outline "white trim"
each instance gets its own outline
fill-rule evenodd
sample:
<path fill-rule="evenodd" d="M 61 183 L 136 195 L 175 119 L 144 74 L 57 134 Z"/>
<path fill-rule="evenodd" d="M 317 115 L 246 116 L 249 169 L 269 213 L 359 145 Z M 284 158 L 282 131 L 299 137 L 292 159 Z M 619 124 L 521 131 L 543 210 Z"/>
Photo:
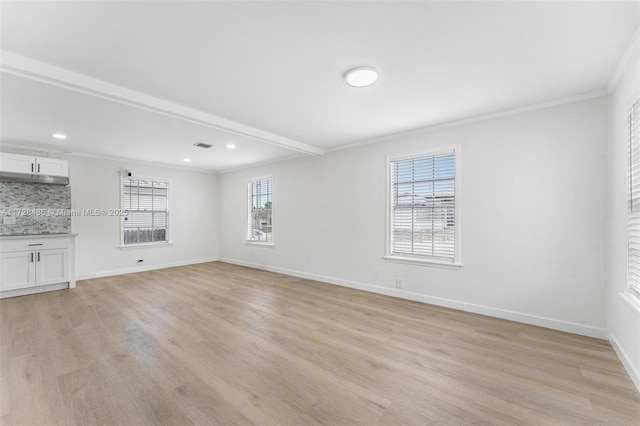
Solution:
<path fill-rule="evenodd" d="M 37 286 L 18 289 L 11 290 L 7 290 L 0 292 L 0 299 L 2 299 L 20 296 L 60 290 L 66 289 L 75 288 L 75 280 L 72 288 L 71 283 L 67 282 L 42 286 Z"/>
<path fill-rule="evenodd" d="M 103 155 L 80 152 L 74 152 L 52 149 L 45 147 L 39 148 L 35 146 L 28 147 L 28 146 L 2 142 L 0 152 L 34 155 L 37 156 L 55 156 L 61 158 L 75 157 L 80 158 L 89 158 L 125 163 L 155 166 L 160 166 L 164 168 L 214 175 L 225 174 L 274 164 L 301 158 L 309 157 L 307 154 L 295 153 L 282 158 L 267 160 L 220 170 L 206 169 L 183 165 L 178 165 L 159 162 L 155 162 L 133 159 L 125 157 Z M 4 148 L 10 148 L 8 151 Z"/>
<path fill-rule="evenodd" d="M 630 42 L 618 63 L 606 87 L 608 94 L 613 92 L 633 61 L 640 50 L 640 27 L 634 34 Z"/>
<path fill-rule="evenodd" d="M 68 157 L 88 158 L 112 161 L 122 163 L 138 164 L 142 165 L 159 166 L 164 168 L 197 173 L 201 173 L 213 175 L 217 175 L 219 171 L 197 168 L 188 166 L 168 164 L 164 163 L 139 160 L 124 157 L 101 155 L 77 152 L 63 152 L 63 156 Z M 3 143 L 3 145 L 9 145 Z"/>
<path fill-rule="evenodd" d="M 324 151 L 320 148 L 220 117 L 120 86 L 76 72 L 5 51 L 0 51 L 0 68 L 3 72 L 58 87 L 89 95 L 178 119 L 187 122 L 247 137 L 274 145 L 286 149 L 311 155 L 323 155 Z"/>
<path fill-rule="evenodd" d="M 461 151 L 460 144 L 454 144 L 452 145 L 439 146 L 427 150 L 414 153 L 407 153 L 389 156 L 391 155 L 386 155 L 386 232 L 385 241 L 386 243 L 385 260 L 394 262 L 405 263 L 410 263 L 423 266 L 430 266 L 449 267 L 454 269 L 462 267 L 461 252 L 461 220 L 460 216 L 461 212 L 460 194 L 461 180 L 460 167 L 461 157 Z M 454 153 L 455 167 L 454 192 L 455 196 L 454 212 L 455 216 L 454 232 L 454 262 L 442 262 L 432 258 L 426 258 L 422 259 L 410 257 L 405 257 L 391 254 L 390 224 L 391 220 L 391 202 L 390 195 L 391 189 L 390 184 L 391 180 L 390 163 L 396 161 L 447 154 Z"/>
<path fill-rule="evenodd" d="M 308 155 L 302 154 L 293 154 L 285 157 L 267 160 L 262 161 L 258 161 L 254 163 L 238 166 L 220 170 L 214 173 L 219 174 L 224 174 L 251 169 L 283 162 L 290 161 L 296 159 L 308 157 Z"/>
<path fill-rule="evenodd" d="M 265 242 L 254 241 L 246 240 L 245 243 L 245 245 L 250 246 L 256 246 L 270 248 L 275 248 L 275 246 L 273 243 Z"/>
<path fill-rule="evenodd" d="M 620 297 L 626 302 L 629 307 L 636 311 L 636 313 L 640 314 L 640 299 L 630 292 L 630 289 L 627 289 L 627 292 L 621 293 L 619 293 Z"/>
<path fill-rule="evenodd" d="M 145 176 L 140 176 L 133 173 L 129 176 L 124 172 L 120 172 L 120 206 L 121 210 L 128 210 L 124 208 L 124 183 L 125 179 L 148 180 L 156 181 L 165 183 L 167 186 L 167 202 L 165 236 L 168 239 L 164 241 L 158 241 L 145 243 L 129 244 L 124 244 L 124 226 L 125 216 L 121 216 L 120 223 L 120 243 L 118 247 L 121 249 L 147 247 L 154 247 L 172 245 L 173 241 L 171 239 L 171 204 L 172 198 L 171 194 L 172 188 L 172 178 Z"/>
<path fill-rule="evenodd" d="M 248 178 L 246 179 L 246 183 L 248 183 L 261 180 L 272 179 L 273 181 L 273 174 L 264 174 L 266 175 L 262 175 L 254 177 Z"/>
<path fill-rule="evenodd" d="M 605 96 L 609 93 L 604 89 L 600 89 L 582 94 L 534 104 L 483 114 L 457 119 L 441 123 L 432 124 L 409 130 L 392 133 L 377 137 L 370 138 L 325 149 L 325 153 L 364 146 L 379 143 L 391 141 L 401 138 L 407 138 L 413 136 L 426 134 L 444 129 L 503 117 L 552 107 L 595 98 Z"/>
<path fill-rule="evenodd" d="M 158 166 L 169 169 L 214 175 L 218 175 L 218 171 L 199 168 L 181 165 L 176 165 L 164 163 L 139 160 L 124 157 L 101 155 L 87 153 L 66 151 L 47 148 L 38 148 L 35 146 L 28 146 L 2 142 L 2 146 L 0 148 L 0 152 L 20 154 L 27 155 L 44 156 L 63 159 L 74 158 L 90 158 L 117 162 L 121 163 L 138 164 L 143 165 Z M 298 155 L 299 158 L 307 155 Z"/>
<path fill-rule="evenodd" d="M 633 152 L 635 147 L 632 132 L 631 130 L 635 123 L 632 120 L 632 114 L 636 103 L 640 103 L 640 98 L 635 97 L 631 99 L 627 112 L 627 156 L 626 160 L 627 170 L 626 176 L 627 186 L 627 206 L 626 210 L 627 224 L 627 255 L 625 256 L 626 276 L 626 291 L 623 297 L 630 306 L 638 310 L 637 296 L 631 292 L 637 289 L 634 281 L 631 276 L 630 269 L 631 266 L 630 261 L 631 252 L 630 247 L 630 243 L 633 233 L 630 224 L 631 216 L 633 213 L 631 207 L 633 203 L 632 200 L 634 196 L 631 178 L 636 170 L 634 166 L 637 166 L 634 161 L 634 157 Z"/>
<path fill-rule="evenodd" d="M 103 277 L 113 276 L 148 271 L 189 265 L 219 261 L 217 257 L 208 257 L 210 258 L 193 259 L 181 261 L 164 263 L 160 264 L 139 266 L 128 268 L 95 272 L 78 275 L 76 279 L 78 281 Z"/>
<path fill-rule="evenodd" d="M 633 383 L 634 383 L 636 387 L 640 392 L 640 371 L 631 363 L 630 359 L 627 354 L 622 348 L 614 334 L 610 330 L 609 335 L 609 341 L 621 362 L 625 368 Z"/>
<path fill-rule="evenodd" d="M 270 246 L 274 247 L 274 222 L 273 220 L 275 216 L 274 211 L 274 179 L 273 174 L 267 174 L 259 176 L 246 179 L 246 189 L 248 195 L 249 188 L 255 181 L 270 180 L 271 182 L 271 201 L 272 205 L 271 210 L 271 241 L 262 242 L 259 240 L 253 240 L 247 239 L 248 235 L 246 233 L 248 230 L 248 228 L 245 230 L 245 244 L 253 245 Z M 250 209 L 252 205 L 252 201 L 248 196 L 247 201 L 247 208 L 246 212 L 248 220 L 251 213 Z"/>
<path fill-rule="evenodd" d="M 158 241 L 156 242 L 142 243 L 121 245 L 117 246 L 118 249 L 122 249 L 125 250 L 130 249 L 145 248 L 149 247 L 151 248 L 164 247 L 168 247 L 174 245 L 173 241 Z"/>
<path fill-rule="evenodd" d="M 462 263 L 457 262 L 455 263 L 440 261 L 433 259 L 426 259 L 406 257 L 388 255 L 383 258 L 388 262 L 407 264 L 422 266 L 427 266 L 438 267 L 448 269 L 459 269 L 463 267 Z"/>
<path fill-rule="evenodd" d="M 450 145 L 434 147 L 433 149 L 429 149 L 417 152 L 399 154 L 397 155 L 387 155 L 387 163 L 417 158 L 430 157 L 440 155 L 451 154 L 452 152 L 456 153 L 459 149 L 459 144 L 453 144 L 455 145 Z"/>
<path fill-rule="evenodd" d="M 580 335 L 602 339 L 607 339 L 608 334 L 606 329 L 534 315 L 453 300 L 425 295 L 394 288 L 389 288 L 376 285 L 363 283 L 327 276 L 319 275 L 287 269 L 227 258 L 219 258 L 219 261 L 266 271 L 274 272 L 297 277 L 356 289 L 425 303 L 479 314 L 562 331 Z"/>

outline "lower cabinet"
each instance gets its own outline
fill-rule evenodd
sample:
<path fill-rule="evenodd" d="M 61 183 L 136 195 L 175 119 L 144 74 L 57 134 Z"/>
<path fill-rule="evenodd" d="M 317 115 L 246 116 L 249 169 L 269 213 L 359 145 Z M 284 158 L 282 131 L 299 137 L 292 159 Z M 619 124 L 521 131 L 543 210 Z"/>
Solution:
<path fill-rule="evenodd" d="M 0 254 L 1 273 L 0 274 L 0 291 L 12 290 L 30 287 L 61 283 L 69 281 L 69 248 L 53 249 L 32 251 L 10 252 L 4 252 Z"/>
<path fill-rule="evenodd" d="M 58 290 L 67 288 L 71 289 L 76 287 L 75 268 L 75 234 L 62 234 L 44 237 L 38 236 L 14 237 L 0 237 L 0 299 L 48 291 Z"/>
<path fill-rule="evenodd" d="M 0 266 L 1 273 L 0 276 L 0 290 L 10 290 L 28 287 L 32 287 L 36 285 L 35 273 L 34 252 L 5 252 L 0 254 L 1 261 Z"/>

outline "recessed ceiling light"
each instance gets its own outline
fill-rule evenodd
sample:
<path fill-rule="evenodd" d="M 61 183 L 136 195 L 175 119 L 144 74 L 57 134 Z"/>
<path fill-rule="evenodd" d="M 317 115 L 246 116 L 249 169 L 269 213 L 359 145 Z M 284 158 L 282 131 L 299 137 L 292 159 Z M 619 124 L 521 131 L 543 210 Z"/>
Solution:
<path fill-rule="evenodd" d="M 52 137 L 62 140 L 67 139 L 67 136 L 63 134 L 59 133 L 56 133 L 52 134 Z"/>
<path fill-rule="evenodd" d="M 189 158 L 184 158 L 183 161 L 186 162 L 191 162 L 191 159 Z"/>
<path fill-rule="evenodd" d="M 225 146 L 229 149 L 235 149 L 236 147 L 236 145 L 234 144 L 230 144 L 232 143 L 228 144 Z"/>
<path fill-rule="evenodd" d="M 344 77 L 347 83 L 348 84 L 353 87 L 365 87 L 371 85 L 377 81 L 379 76 L 378 70 L 376 68 L 369 66 L 360 66 L 347 71 Z"/>

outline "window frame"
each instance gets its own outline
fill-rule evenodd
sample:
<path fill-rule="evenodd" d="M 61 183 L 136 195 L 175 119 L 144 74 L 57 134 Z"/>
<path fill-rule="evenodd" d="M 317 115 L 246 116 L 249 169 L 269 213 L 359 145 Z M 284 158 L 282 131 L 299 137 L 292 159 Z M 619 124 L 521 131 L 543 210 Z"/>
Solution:
<path fill-rule="evenodd" d="M 461 161 L 460 146 L 456 144 L 436 147 L 423 151 L 386 157 L 386 250 L 384 258 L 387 262 L 392 262 L 432 267 L 437 267 L 451 269 L 460 269 L 463 265 L 461 259 L 461 249 L 460 245 L 461 227 L 461 201 L 460 190 L 461 184 L 460 165 Z M 404 256 L 400 254 L 392 254 L 391 239 L 392 223 L 392 201 L 391 197 L 392 183 L 392 178 L 391 163 L 404 160 L 414 159 L 454 153 L 455 164 L 454 165 L 454 215 L 455 219 L 454 226 L 454 258 L 453 262 L 449 262 L 427 257 L 423 258 L 410 256 Z"/>
<path fill-rule="evenodd" d="M 246 225 L 245 232 L 245 244 L 266 247 L 274 247 L 274 211 L 273 207 L 274 203 L 274 181 L 273 174 L 267 174 L 265 175 L 258 176 L 247 179 L 245 187 L 247 197 L 246 216 L 246 220 L 245 224 L 248 226 L 252 212 L 252 199 L 253 193 L 249 194 L 249 191 L 252 190 L 252 183 L 259 181 L 270 180 L 271 190 L 271 201 L 272 205 L 271 210 L 271 241 L 263 241 L 250 239 L 249 234 L 249 227 Z"/>
<path fill-rule="evenodd" d="M 125 244 L 124 241 L 124 226 L 125 218 L 124 214 L 120 217 L 120 242 L 118 247 L 122 249 L 137 248 L 149 247 L 168 246 L 173 244 L 171 237 L 171 205 L 172 179 L 160 177 L 142 176 L 129 176 L 125 173 L 121 173 L 120 178 L 120 208 L 122 212 L 127 210 L 124 205 L 125 201 L 124 184 L 127 179 L 144 180 L 156 181 L 166 183 L 167 187 L 167 199 L 165 240 L 139 243 Z"/>
<path fill-rule="evenodd" d="M 627 113 L 627 133 L 628 155 L 627 180 L 627 207 L 626 211 L 627 215 L 627 266 L 626 271 L 627 275 L 626 294 L 640 310 L 640 277 L 636 281 L 632 277 L 631 268 L 632 257 L 631 252 L 632 228 L 631 224 L 633 209 L 633 202 L 634 196 L 632 179 L 634 171 L 640 173 L 640 151 L 636 154 L 638 157 L 634 169 L 634 157 L 633 153 L 634 143 L 637 151 L 640 147 L 640 127 L 638 131 L 637 140 L 633 140 L 633 125 L 640 126 L 640 97 L 636 97 L 631 103 Z M 640 254 L 635 257 L 636 263 L 640 262 Z M 640 237 L 640 231 L 637 231 L 634 237 Z M 640 196 L 635 197 L 640 199 Z"/>

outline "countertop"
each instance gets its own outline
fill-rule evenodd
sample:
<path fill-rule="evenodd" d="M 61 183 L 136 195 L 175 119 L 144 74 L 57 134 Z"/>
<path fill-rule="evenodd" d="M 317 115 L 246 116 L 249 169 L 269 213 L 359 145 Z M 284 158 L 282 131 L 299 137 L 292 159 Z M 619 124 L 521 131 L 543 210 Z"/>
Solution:
<path fill-rule="evenodd" d="M 79 234 L 75 233 L 65 233 L 63 234 L 40 234 L 18 235 L 4 235 L 0 236 L 0 240 L 7 239 L 33 239 L 54 238 L 58 238 L 75 237 Z"/>

